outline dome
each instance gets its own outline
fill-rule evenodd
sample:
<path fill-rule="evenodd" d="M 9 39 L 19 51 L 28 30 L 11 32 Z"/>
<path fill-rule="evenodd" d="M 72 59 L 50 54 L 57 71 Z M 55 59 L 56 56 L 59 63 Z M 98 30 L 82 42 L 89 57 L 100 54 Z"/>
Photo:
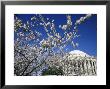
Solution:
<path fill-rule="evenodd" d="M 70 52 L 69 53 L 73 55 L 85 57 L 86 56 L 87 57 L 91 57 L 89 55 L 82 51 L 78 50 L 74 50 Z"/>

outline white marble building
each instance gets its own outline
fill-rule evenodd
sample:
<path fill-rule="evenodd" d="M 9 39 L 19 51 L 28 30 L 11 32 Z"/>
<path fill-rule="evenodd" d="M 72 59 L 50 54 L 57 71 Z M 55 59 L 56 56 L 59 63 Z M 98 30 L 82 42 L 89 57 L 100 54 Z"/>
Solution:
<path fill-rule="evenodd" d="M 47 64 L 51 67 L 56 66 L 54 67 L 60 68 L 58 67 L 62 67 L 62 69 L 64 74 L 62 75 L 67 76 L 90 76 L 97 75 L 97 62 L 95 57 L 91 56 L 90 56 L 87 54 L 81 51 L 77 50 L 71 52 L 68 54 L 67 54 L 62 58 L 59 56 L 60 57 L 56 56 L 48 59 L 50 60 L 47 61 Z"/>

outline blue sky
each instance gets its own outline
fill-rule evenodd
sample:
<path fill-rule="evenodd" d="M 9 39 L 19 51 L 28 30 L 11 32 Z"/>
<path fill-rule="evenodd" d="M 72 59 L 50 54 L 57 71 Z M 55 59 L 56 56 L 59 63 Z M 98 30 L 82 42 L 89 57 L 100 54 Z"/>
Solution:
<path fill-rule="evenodd" d="M 78 26 L 78 34 L 81 36 L 77 38 L 73 41 L 76 42 L 80 43 L 78 44 L 80 45 L 76 48 L 73 48 L 72 45 L 68 45 L 67 48 L 68 46 L 68 51 L 76 50 L 80 50 L 85 52 L 90 55 L 97 56 L 97 15 L 95 14 L 93 15 L 83 23 Z M 63 32 L 60 28 L 59 30 L 59 25 L 66 24 L 66 14 L 43 14 L 41 15 L 45 18 L 49 18 L 50 20 L 54 19 L 56 21 L 54 21 L 57 32 L 59 32 L 61 36 L 62 35 L 63 37 Z M 30 18 L 36 15 L 34 14 L 17 14 L 14 16 L 16 16 L 24 22 L 22 23 L 26 23 L 27 21 L 31 21 Z M 74 24 L 76 20 L 80 19 L 80 17 L 87 15 L 85 14 L 68 14 L 71 15 L 73 24 Z M 32 27 L 32 30 L 37 30 L 42 33 L 44 38 L 46 38 L 46 35 L 43 29 L 43 27 Z M 36 24 L 40 22 L 39 21 L 37 22 L 36 23 Z M 16 34 L 15 37 L 16 39 Z M 74 25 L 73 26 L 74 28 Z"/>

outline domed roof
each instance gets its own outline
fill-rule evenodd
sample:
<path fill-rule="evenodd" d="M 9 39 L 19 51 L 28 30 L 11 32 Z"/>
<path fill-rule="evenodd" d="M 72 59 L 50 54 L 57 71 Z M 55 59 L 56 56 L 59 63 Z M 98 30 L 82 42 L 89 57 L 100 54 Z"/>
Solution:
<path fill-rule="evenodd" d="M 78 56 L 81 56 L 86 57 L 84 56 L 89 57 L 91 56 L 82 51 L 78 50 L 74 50 L 68 53 L 70 53 L 70 54 Z"/>

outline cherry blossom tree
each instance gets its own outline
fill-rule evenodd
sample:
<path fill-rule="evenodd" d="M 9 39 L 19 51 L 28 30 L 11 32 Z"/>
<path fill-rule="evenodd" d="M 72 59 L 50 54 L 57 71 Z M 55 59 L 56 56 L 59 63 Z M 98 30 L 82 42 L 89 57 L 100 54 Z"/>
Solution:
<path fill-rule="evenodd" d="M 78 26 L 92 16 L 92 14 L 88 14 L 83 17 L 80 17 L 74 24 L 72 21 L 72 16 L 70 15 L 65 15 L 66 21 L 67 22 L 63 24 L 59 24 L 59 26 L 56 26 L 55 21 L 54 19 L 47 18 L 45 17 L 41 14 L 36 14 L 36 15 L 30 18 L 30 20 L 25 23 L 19 18 L 15 14 L 14 21 L 14 31 L 15 35 L 14 40 L 14 74 L 17 76 L 29 76 L 36 75 L 34 76 L 41 75 L 42 75 L 42 71 L 49 68 L 50 67 L 48 64 L 48 63 L 52 63 L 48 61 L 52 59 L 51 58 L 55 57 L 57 58 L 55 59 L 60 58 L 62 61 L 65 54 L 66 56 L 66 52 L 64 51 L 64 47 L 65 49 L 67 45 L 71 43 L 71 44 L 75 49 L 79 44 L 74 42 L 74 39 L 80 36 L 78 33 Z M 38 29 L 36 28 L 40 27 L 44 28 L 41 30 L 45 31 L 46 35 L 46 36 L 45 40 L 42 33 L 36 30 L 33 30 L 33 28 L 34 28 Z M 63 36 L 59 35 L 61 34 L 57 32 L 56 27 L 59 27 L 60 30 L 63 30 Z M 58 54 L 59 52 L 59 56 L 55 56 Z M 58 49 L 57 51 L 55 50 Z"/>

